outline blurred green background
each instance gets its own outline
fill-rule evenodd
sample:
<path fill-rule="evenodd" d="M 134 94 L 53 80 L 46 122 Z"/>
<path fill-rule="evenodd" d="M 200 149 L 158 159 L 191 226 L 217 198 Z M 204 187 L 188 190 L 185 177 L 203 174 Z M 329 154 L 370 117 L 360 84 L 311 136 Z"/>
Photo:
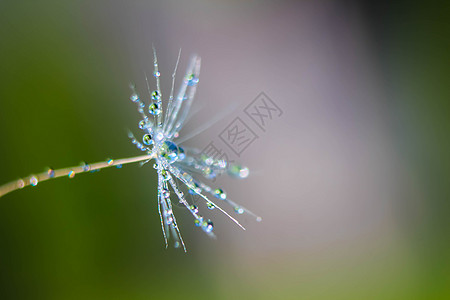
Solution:
<path fill-rule="evenodd" d="M 244 105 L 262 90 L 274 96 L 286 113 L 252 149 L 241 158 L 258 171 L 248 184 L 232 181 L 236 201 L 251 207 L 265 218 L 261 225 L 245 219 L 249 231 L 241 232 L 221 217 L 218 240 L 210 240 L 194 227 L 188 215 L 181 208 L 177 213 L 189 253 L 164 248 L 156 203 L 156 177 L 151 167 L 132 166 L 43 183 L 0 198 L 0 299 L 158 299 L 163 298 L 208 299 L 450 299 L 450 91 L 450 26 L 448 5 L 443 1 L 435 3 L 410 2 L 294 1 L 192 1 L 182 2 L 116 1 L 1 1 L 0 6 L 0 184 L 43 170 L 75 165 L 84 160 L 91 162 L 140 154 L 127 139 L 127 128 L 137 132 L 138 114 L 129 99 L 129 81 L 144 87 L 143 72 L 152 72 L 151 43 L 158 47 L 164 90 L 169 91 L 169 78 L 179 47 L 184 48 L 182 66 L 194 50 L 204 58 L 198 102 L 224 103 L 232 97 Z M 353 144 L 365 146 L 387 158 L 383 172 L 375 172 L 383 184 L 368 182 L 366 187 L 356 181 L 372 171 L 365 163 L 373 156 L 347 157 L 343 161 L 330 159 L 325 168 L 344 175 L 349 167 L 356 171 L 349 177 L 349 189 L 371 196 L 360 220 L 340 218 L 329 227 L 343 229 L 340 236 L 308 230 L 328 215 L 333 219 L 337 207 L 344 207 L 351 216 L 359 216 L 359 210 L 332 192 L 338 178 L 308 169 L 307 161 L 319 166 L 322 157 L 303 157 L 304 142 L 323 135 L 325 148 L 332 144 L 325 137 L 336 138 L 339 149 L 354 149 Z M 330 90 L 330 103 L 324 101 L 324 111 L 336 117 L 343 138 L 352 135 L 359 125 L 371 127 L 365 116 L 373 118 L 377 133 L 359 136 L 354 140 L 341 139 L 325 126 L 323 131 L 297 114 L 314 115 L 324 90 Z M 311 174 L 318 180 L 311 193 L 320 192 L 321 213 L 307 222 L 302 214 L 317 203 L 300 197 Z M 365 216 L 371 216 L 371 205 L 377 208 L 374 225 L 354 234 L 353 230 L 365 227 Z M 318 87 L 306 99 L 297 95 L 309 87 L 306 82 Z M 354 93 L 347 88 L 360 80 L 361 73 L 365 84 Z M 349 127 L 345 115 L 351 110 L 356 123 Z M 329 75 L 332 80 L 316 83 L 321 74 Z M 322 64 L 323 70 L 301 68 Z M 318 50 L 326 62 L 311 54 Z M 380 136 L 383 143 L 370 144 Z M 348 91 L 350 102 L 343 101 Z M 209 142 L 198 138 L 198 144 Z"/>

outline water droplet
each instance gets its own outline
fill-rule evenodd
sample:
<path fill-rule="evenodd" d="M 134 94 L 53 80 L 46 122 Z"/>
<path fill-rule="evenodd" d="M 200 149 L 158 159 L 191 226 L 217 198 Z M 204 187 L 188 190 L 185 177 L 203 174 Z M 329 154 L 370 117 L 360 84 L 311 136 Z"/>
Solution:
<path fill-rule="evenodd" d="M 192 185 L 190 189 L 189 188 L 189 193 L 195 195 L 195 194 L 199 194 L 201 193 L 201 189 L 199 185 L 195 182 L 192 182 Z"/>
<path fill-rule="evenodd" d="M 161 147 L 161 152 L 160 152 L 163 157 L 167 159 L 169 163 L 172 163 L 179 159 L 179 153 L 180 151 L 178 146 L 174 143 L 170 141 L 165 141 Z"/>
<path fill-rule="evenodd" d="M 138 125 L 140 129 L 144 129 L 146 124 L 144 120 L 142 120 L 138 123 L 140 124 Z"/>
<path fill-rule="evenodd" d="M 228 172 L 231 175 L 238 178 L 244 178 L 248 177 L 249 173 L 249 169 L 246 167 L 239 165 L 234 164 L 229 167 Z"/>
<path fill-rule="evenodd" d="M 199 215 L 198 218 L 197 217 L 194 221 L 195 226 L 200 227 L 202 225 L 203 221 L 203 217 Z"/>
<path fill-rule="evenodd" d="M 73 178 L 75 177 L 75 173 L 72 169 L 68 174 L 68 177 L 72 179 Z"/>
<path fill-rule="evenodd" d="M 180 248 L 180 242 L 176 241 L 174 243 L 174 248 Z"/>
<path fill-rule="evenodd" d="M 55 171 L 51 168 L 50 167 L 47 171 L 47 173 L 49 177 L 50 178 L 54 178 L 55 174 Z"/>
<path fill-rule="evenodd" d="M 118 164 L 117 166 L 116 164 L 116 168 L 120 169 L 121 167 L 122 169 L 122 164 Z"/>
<path fill-rule="evenodd" d="M 215 207 L 214 203 L 210 202 L 209 202 L 206 204 L 208 209 L 213 210 Z"/>
<path fill-rule="evenodd" d="M 133 102 L 137 102 L 139 100 L 139 96 L 137 94 L 133 93 L 130 97 L 130 100 Z"/>
<path fill-rule="evenodd" d="M 171 177 L 171 176 L 167 170 L 163 169 L 162 171 L 161 169 L 161 175 L 163 180 L 166 181 L 170 179 Z"/>
<path fill-rule="evenodd" d="M 238 214 L 243 214 L 244 213 L 244 209 L 242 207 L 236 206 L 234 209 L 234 211 Z"/>
<path fill-rule="evenodd" d="M 145 145 L 149 145 L 153 144 L 153 142 L 152 135 L 150 134 L 145 134 L 143 137 L 143 142 Z"/>
<path fill-rule="evenodd" d="M 38 179 L 37 177 L 33 175 L 33 176 L 30 177 L 29 182 L 32 186 L 36 186 L 38 183 Z"/>
<path fill-rule="evenodd" d="M 170 191 L 168 190 L 163 190 L 162 194 L 165 199 L 166 197 L 166 199 L 170 197 Z"/>
<path fill-rule="evenodd" d="M 209 233 L 213 231 L 213 228 L 214 226 L 212 221 L 208 219 L 208 220 L 203 222 L 202 224 L 202 228 L 205 232 Z"/>
<path fill-rule="evenodd" d="M 256 219 L 257 222 L 261 222 L 262 220 L 262 218 L 258 216 Z"/>
<path fill-rule="evenodd" d="M 19 189 L 21 189 L 25 187 L 25 183 L 23 179 L 19 179 L 17 182 L 17 185 Z"/>
<path fill-rule="evenodd" d="M 199 81 L 199 80 L 200 79 L 193 74 L 190 74 L 186 75 L 186 77 L 188 86 L 192 86 L 196 85 Z"/>
<path fill-rule="evenodd" d="M 84 172 L 86 172 L 90 170 L 90 166 L 84 162 L 83 163 L 82 161 L 81 166 Z"/>
<path fill-rule="evenodd" d="M 191 205 L 190 207 L 191 211 L 195 213 L 196 214 L 199 212 L 198 207 L 195 205 Z"/>
<path fill-rule="evenodd" d="M 114 162 L 114 160 L 113 159 L 109 159 L 108 158 L 107 163 L 109 166 L 113 164 Z"/>
<path fill-rule="evenodd" d="M 227 196 L 225 192 L 221 189 L 216 189 L 214 192 L 216 198 L 223 200 L 225 200 Z"/>
<path fill-rule="evenodd" d="M 161 112 L 161 110 L 158 104 L 157 103 L 153 103 L 149 105 L 149 113 L 153 115 L 159 115 Z"/>
<path fill-rule="evenodd" d="M 153 91 L 151 95 L 151 99 L 155 101 L 159 101 L 160 99 L 160 93 L 156 90 L 154 91 Z"/>
<path fill-rule="evenodd" d="M 156 71 L 153 73 L 154 77 L 160 77 L 160 72 L 158 71 Z"/>

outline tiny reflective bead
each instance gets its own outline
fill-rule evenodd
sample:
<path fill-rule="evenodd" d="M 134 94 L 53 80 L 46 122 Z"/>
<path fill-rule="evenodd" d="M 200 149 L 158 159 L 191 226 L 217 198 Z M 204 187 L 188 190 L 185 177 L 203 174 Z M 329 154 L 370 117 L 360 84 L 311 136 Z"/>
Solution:
<path fill-rule="evenodd" d="M 149 105 L 149 113 L 153 115 L 159 115 L 161 112 L 161 110 L 158 104 L 157 103 L 153 103 Z"/>
<path fill-rule="evenodd" d="M 208 220 L 203 222 L 202 225 L 202 229 L 207 233 L 209 233 L 213 231 L 213 228 L 214 226 L 212 221 L 208 219 Z"/>
<path fill-rule="evenodd" d="M 149 145 L 153 144 L 153 140 L 151 135 L 149 134 L 145 134 L 143 137 L 143 142 L 145 145 Z"/>
<path fill-rule="evenodd" d="M 202 216 L 198 216 L 197 220 L 196 218 L 194 222 L 195 226 L 199 227 L 201 226 L 203 222 L 203 218 Z"/>
<path fill-rule="evenodd" d="M 154 77 L 160 77 L 160 72 L 158 71 L 156 71 L 153 73 Z"/>
<path fill-rule="evenodd" d="M 156 90 L 154 91 L 153 91 L 151 95 L 151 99 L 155 101 L 159 101 L 160 99 L 160 93 Z"/>
<path fill-rule="evenodd" d="M 75 177 L 75 173 L 72 169 L 68 174 L 68 177 L 72 179 L 73 178 Z"/>
<path fill-rule="evenodd" d="M 199 211 L 197 206 L 195 205 L 191 205 L 190 207 L 191 211 L 197 214 Z"/>
<path fill-rule="evenodd" d="M 145 123 L 144 119 L 143 121 L 142 119 L 139 123 L 139 127 L 140 129 L 144 129 L 146 124 Z"/>
<path fill-rule="evenodd" d="M 55 171 L 51 168 L 50 167 L 47 171 L 47 173 L 49 177 L 50 178 L 54 178 L 55 174 Z"/>
<path fill-rule="evenodd" d="M 81 165 L 83 171 L 86 172 L 90 170 L 90 166 L 84 162 L 82 162 Z"/>
<path fill-rule="evenodd" d="M 208 209 L 213 210 L 215 207 L 214 203 L 210 202 L 209 202 L 206 204 Z"/>
<path fill-rule="evenodd" d="M 188 86 L 192 86 L 196 85 L 199 81 L 199 79 L 197 76 L 196 78 L 194 74 L 188 74 L 186 77 L 187 82 Z"/>
<path fill-rule="evenodd" d="M 221 189 L 216 189 L 214 192 L 216 198 L 223 200 L 225 200 L 227 196 L 225 192 Z"/>
<path fill-rule="evenodd" d="M 130 96 L 130 100 L 133 102 L 137 102 L 139 100 L 139 96 L 137 94 L 133 94 Z"/>
<path fill-rule="evenodd" d="M 243 214 L 244 213 L 244 209 L 238 206 L 237 205 L 234 209 L 234 211 L 238 214 Z"/>
<path fill-rule="evenodd" d="M 19 189 L 21 189 L 25 187 L 25 183 L 23 179 L 19 179 L 17 182 L 17 185 Z"/>
<path fill-rule="evenodd" d="M 107 162 L 108 165 L 112 165 L 114 162 L 114 160 L 112 159 L 108 159 Z"/>
<path fill-rule="evenodd" d="M 29 181 L 32 186 L 36 186 L 38 183 L 38 178 L 36 176 L 32 176 Z"/>
<path fill-rule="evenodd" d="M 166 181 L 170 179 L 171 177 L 171 176 L 167 170 L 163 169 L 162 171 L 161 169 L 161 175 L 163 180 Z"/>

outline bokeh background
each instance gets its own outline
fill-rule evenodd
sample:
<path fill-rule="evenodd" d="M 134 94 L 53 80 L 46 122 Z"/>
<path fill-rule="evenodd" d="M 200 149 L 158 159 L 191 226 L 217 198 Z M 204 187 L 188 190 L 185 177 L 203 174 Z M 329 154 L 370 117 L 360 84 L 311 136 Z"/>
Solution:
<path fill-rule="evenodd" d="M 171 74 L 180 47 L 182 51 L 181 74 L 192 52 L 202 55 L 202 71 L 194 110 L 198 111 L 181 134 L 189 133 L 221 112 L 236 104 L 236 110 L 185 144 L 202 148 L 212 140 L 235 160 L 243 161 L 251 170 L 251 177 L 242 181 L 220 178 L 214 183 L 225 188 L 233 199 L 263 216 L 261 224 L 249 217 L 240 218 L 248 230 L 244 232 L 218 213 L 213 214 L 218 240 L 210 240 L 193 225 L 190 215 L 180 207 L 176 212 L 189 253 L 164 248 L 156 202 L 156 176 L 150 164 L 141 168 L 136 165 L 47 182 L 8 195 L 0 199 L 0 299 L 426 299 L 450 299 L 450 141 L 449 60 L 450 12 L 445 2 L 406 1 L 204 1 L 21 1 L 1 0 L 0 11 L 0 184 L 43 170 L 49 166 L 56 168 L 139 154 L 127 137 L 128 128 L 137 133 L 138 113 L 130 101 L 128 84 L 133 81 L 145 95 L 144 72 L 152 73 L 152 43 L 157 48 L 164 90 L 168 94 Z M 264 131 L 254 128 L 259 138 L 237 158 L 217 136 L 236 115 L 245 118 L 244 109 L 262 90 L 284 111 L 281 116 L 270 121 Z"/>

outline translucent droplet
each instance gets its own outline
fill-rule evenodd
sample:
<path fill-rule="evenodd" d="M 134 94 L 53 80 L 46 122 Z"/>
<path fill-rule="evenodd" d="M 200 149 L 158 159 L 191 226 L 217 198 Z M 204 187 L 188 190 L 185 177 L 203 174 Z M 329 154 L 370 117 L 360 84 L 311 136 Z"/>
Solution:
<path fill-rule="evenodd" d="M 25 183 L 23 179 L 19 179 L 17 182 L 17 185 L 19 189 L 21 189 L 25 187 Z"/>
<path fill-rule="evenodd" d="M 116 168 L 120 169 L 121 167 L 122 169 L 122 164 L 118 164 L 117 166 L 116 164 Z"/>
<path fill-rule="evenodd" d="M 163 180 L 166 181 L 170 179 L 171 177 L 170 173 L 166 170 L 164 169 L 162 170 L 161 171 L 161 175 Z"/>
<path fill-rule="evenodd" d="M 166 199 L 170 197 L 170 191 L 167 190 L 163 190 L 162 194 L 165 199 Z"/>
<path fill-rule="evenodd" d="M 159 101 L 160 99 L 160 93 L 156 90 L 154 91 L 153 91 L 151 95 L 151 99 L 155 101 Z"/>
<path fill-rule="evenodd" d="M 153 73 L 154 77 L 160 77 L 160 72 L 158 71 L 156 71 Z"/>
<path fill-rule="evenodd" d="M 199 81 L 199 78 L 197 77 L 193 74 L 188 74 L 186 77 L 188 86 L 192 86 L 196 85 Z"/>
<path fill-rule="evenodd" d="M 214 192 L 216 198 L 223 200 L 225 200 L 227 196 L 225 192 L 221 189 L 216 189 Z"/>
<path fill-rule="evenodd" d="M 130 100 L 133 102 L 137 102 L 139 100 L 139 96 L 135 93 L 134 93 L 130 96 Z"/>
<path fill-rule="evenodd" d="M 174 243 L 174 248 L 180 248 L 180 242 L 176 241 Z"/>
<path fill-rule="evenodd" d="M 81 166 L 84 172 L 86 172 L 90 170 L 90 166 L 84 162 L 83 163 L 82 161 Z"/>
<path fill-rule="evenodd" d="M 109 166 L 113 164 L 114 162 L 114 160 L 113 159 L 109 159 L 108 158 L 107 163 Z"/>
<path fill-rule="evenodd" d="M 138 125 L 140 129 L 144 129 L 146 124 L 144 120 L 142 120 L 138 123 L 140 124 Z"/>
<path fill-rule="evenodd" d="M 191 211 L 195 213 L 196 214 L 199 212 L 198 207 L 195 205 L 191 205 L 190 207 Z"/>
<path fill-rule="evenodd" d="M 258 216 L 256 219 L 257 222 L 261 222 L 262 220 L 262 218 Z"/>
<path fill-rule="evenodd" d="M 244 209 L 238 206 L 237 205 L 234 209 L 234 211 L 238 214 L 243 214 L 244 213 Z"/>
<path fill-rule="evenodd" d="M 192 182 L 192 186 L 189 190 L 189 193 L 194 195 L 197 194 L 201 193 L 201 189 L 199 185 L 195 182 Z"/>
<path fill-rule="evenodd" d="M 179 150 L 178 146 L 174 143 L 170 141 L 165 141 L 161 147 L 161 152 L 160 152 L 163 157 L 167 159 L 169 163 L 172 163 L 179 159 Z"/>
<path fill-rule="evenodd" d="M 145 134 L 143 137 L 143 142 L 145 145 L 149 145 L 153 144 L 153 140 L 151 134 Z"/>
<path fill-rule="evenodd" d="M 210 202 L 209 202 L 206 204 L 208 209 L 213 210 L 215 207 L 214 203 Z"/>
<path fill-rule="evenodd" d="M 55 174 L 55 171 L 51 168 L 50 167 L 47 171 L 47 173 L 49 177 L 50 178 L 54 178 Z"/>
<path fill-rule="evenodd" d="M 208 220 L 203 222 L 202 224 L 202 228 L 205 232 L 209 233 L 213 231 L 213 228 L 214 226 L 212 221 L 208 219 Z"/>
<path fill-rule="evenodd" d="M 228 172 L 231 175 L 238 178 L 244 178 L 248 177 L 249 173 L 249 169 L 246 167 L 239 165 L 234 164 L 229 167 Z"/>
<path fill-rule="evenodd" d="M 29 180 L 29 182 L 32 186 L 36 186 L 38 183 L 38 178 L 35 176 L 31 176 Z"/>
<path fill-rule="evenodd" d="M 194 222 L 195 226 L 199 227 L 201 226 L 203 222 L 203 218 L 202 216 L 198 216 L 197 220 L 196 218 Z"/>
<path fill-rule="evenodd" d="M 161 112 L 161 110 L 158 104 L 157 103 L 153 103 L 149 105 L 149 113 L 153 115 L 159 115 Z"/>
<path fill-rule="evenodd" d="M 72 179 L 73 178 L 75 177 L 75 173 L 72 169 L 68 174 L 68 177 Z"/>

